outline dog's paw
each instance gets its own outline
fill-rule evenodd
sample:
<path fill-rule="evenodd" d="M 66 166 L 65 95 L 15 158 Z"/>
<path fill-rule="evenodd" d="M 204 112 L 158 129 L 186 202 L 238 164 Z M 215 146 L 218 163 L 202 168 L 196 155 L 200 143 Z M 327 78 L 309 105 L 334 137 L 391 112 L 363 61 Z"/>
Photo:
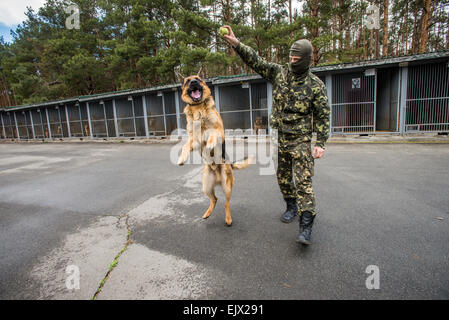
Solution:
<path fill-rule="evenodd" d="M 202 219 L 206 219 L 209 218 L 210 214 L 206 213 L 202 216 Z"/>
<path fill-rule="evenodd" d="M 205 147 L 206 150 L 211 151 L 215 149 L 216 145 L 216 143 L 214 142 L 208 142 Z"/>
<path fill-rule="evenodd" d="M 231 227 L 232 225 L 232 219 L 228 220 L 225 221 L 226 225 L 226 226 Z"/>
<path fill-rule="evenodd" d="M 177 164 L 179 166 L 185 165 L 184 164 L 185 160 L 181 158 L 179 158 Z"/>

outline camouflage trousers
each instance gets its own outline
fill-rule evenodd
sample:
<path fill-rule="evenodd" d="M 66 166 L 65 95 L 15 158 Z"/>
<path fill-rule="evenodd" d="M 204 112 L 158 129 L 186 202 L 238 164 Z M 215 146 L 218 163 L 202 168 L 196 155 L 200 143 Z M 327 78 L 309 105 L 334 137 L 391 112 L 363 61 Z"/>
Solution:
<path fill-rule="evenodd" d="M 305 211 L 311 211 L 315 216 L 315 198 L 312 186 L 312 177 L 314 174 L 314 159 L 312 155 L 311 145 L 311 141 L 305 141 L 301 138 L 290 137 L 280 133 L 278 139 L 278 157 L 277 177 L 279 186 L 284 198 L 296 198 L 298 206 L 298 213 L 300 214 Z"/>

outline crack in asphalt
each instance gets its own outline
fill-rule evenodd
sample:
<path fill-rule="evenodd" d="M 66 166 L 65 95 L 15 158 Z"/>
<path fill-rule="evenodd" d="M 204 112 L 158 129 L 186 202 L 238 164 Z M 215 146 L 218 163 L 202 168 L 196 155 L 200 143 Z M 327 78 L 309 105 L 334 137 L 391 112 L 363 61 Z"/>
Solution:
<path fill-rule="evenodd" d="M 109 268 L 104 277 L 100 282 L 98 287 L 96 291 L 91 300 L 96 300 L 106 283 L 110 276 L 112 272 L 118 264 L 120 256 L 127 250 L 130 244 L 134 243 L 131 239 L 131 235 L 132 233 L 129 221 L 130 217 L 134 210 L 128 212 L 119 216 L 116 225 L 117 229 L 121 228 L 120 227 L 120 223 L 123 218 L 126 218 L 125 223 L 127 230 L 127 238 L 124 246 L 114 258 L 112 262 L 109 266 Z M 193 182 L 189 181 L 201 172 L 202 168 L 203 167 L 199 167 L 190 171 L 185 175 L 180 178 L 185 181 L 181 185 L 170 192 L 170 194 L 177 194 L 177 190 L 178 191 L 183 188 L 192 188 L 193 186 L 188 184 Z M 157 197 L 163 195 L 163 194 L 155 196 Z M 150 199 L 154 199 L 154 197 Z"/>
<path fill-rule="evenodd" d="M 117 228 L 119 228 L 119 225 L 122 219 L 122 218 L 126 217 L 125 223 L 127 230 L 127 238 L 124 246 L 120 251 L 114 258 L 114 259 L 110 265 L 109 264 L 109 269 L 105 275 L 105 277 L 101 280 L 97 289 L 91 300 L 96 300 L 96 299 L 101 292 L 102 289 L 106 283 L 110 275 L 114 269 L 117 265 L 119 261 L 120 256 L 127 250 L 129 245 L 133 243 L 133 242 L 130 238 L 132 233 L 130 228 L 129 221 L 129 214 L 124 214 L 120 216 L 119 216 L 118 220 L 116 224 Z"/>

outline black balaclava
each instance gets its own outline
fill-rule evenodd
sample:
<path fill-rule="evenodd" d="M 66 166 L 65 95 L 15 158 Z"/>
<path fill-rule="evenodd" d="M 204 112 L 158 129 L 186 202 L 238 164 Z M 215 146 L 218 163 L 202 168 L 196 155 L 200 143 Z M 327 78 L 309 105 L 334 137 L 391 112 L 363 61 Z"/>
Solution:
<path fill-rule="evenodd" d="M 302 58 L 294 63 L 289 62 L 289 70 L 292 72 L 301 80 L 305 78 L 309 71 L 312 59 L 312 53 L 313 49 L 311 44 L 309 40 L 305 39 L 301 39 L 294 42 L 290 49 L 290 56 L 297 56 Z"/>

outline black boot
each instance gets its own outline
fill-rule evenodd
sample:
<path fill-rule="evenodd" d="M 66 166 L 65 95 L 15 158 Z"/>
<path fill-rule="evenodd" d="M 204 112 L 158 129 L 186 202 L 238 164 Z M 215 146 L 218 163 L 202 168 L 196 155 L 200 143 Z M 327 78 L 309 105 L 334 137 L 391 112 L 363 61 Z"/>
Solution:
<path fill-rule="evenodd" d="M 311 237 L 312 227 L 314 220 L 315 216 L 309 211 L 303 211 L 300 217 L 300 224 L 299 222 L 300 227 L 299 236 L 298 234 L 297 242 L 308 245 L 312 244 L 311 243 Z"/>
<path fill-rule="evenodd" d="M 292 222 L 297 215 L 298 210 L 297 203 L 295 198 L 285 198 L 286 204 L 287 202 L 287 207 L 286 211 L 282 214 L 281 218 L 280 218 L 282 222 L 287 223 L 288 223 Z"/>

